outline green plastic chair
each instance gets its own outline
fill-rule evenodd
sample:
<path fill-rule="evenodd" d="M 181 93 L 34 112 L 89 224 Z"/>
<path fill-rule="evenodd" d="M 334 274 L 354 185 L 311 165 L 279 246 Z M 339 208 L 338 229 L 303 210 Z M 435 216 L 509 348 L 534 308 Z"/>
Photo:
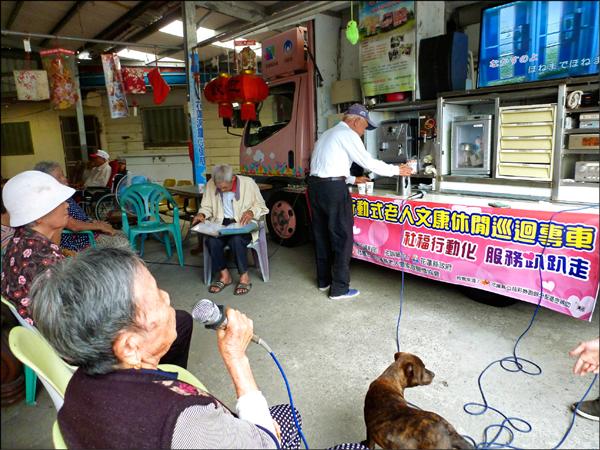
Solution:
<path fill-rule="evenodd" d="M 81 231 L 78 232 L 65 229 L 63 229 L 62 234 L 80 234 L 87 235 L 89 240 L 91 248 L 96 248 L 96 243 L 95 239 L 94 234 L 93 232 L 89 230 Z"/>
<path fill-rule="evenodd" d="M 203 383 L 198 380 L 195 376 L 185 369 L 179 366 L 170 364 L 160 364 L 157 369 L 167 372 L 173 372 L 178 374 L 178 379 L 203 390 L 208 392 L 208 390 Z"/>
<path fill-rule="evenodd" d="M 163 237 L 168 257 L 172 257 L 172 252 L 169 232 L 173 235 L 180 266 L 184 266 L 181 231 L 179 223 L 179 208 L 169 192 L 163 186 L 153 183 L 143 183 L 129 186 L 121 196 L 120 201 L 122 215 L 123 231 L 128 238 L 133 249 L 136 250 L 135 239 L 140 235 L 164 233 Z M 160 204 L 163 199 L 172 205 L 173 215 L 173 221 L 169 224 L 160 217 Z M 128 212 L 137 215 L 137 225 L 129 226 Z M 140 255 L 143 256 L 143 238 L 140 249 Z"/>
<path fill-rule="evenodd" d="M 9 346 L 14 355 L 18 359 L 24 364 L 30 367 L 37 375 L 50 395 L 57 412 L 62 406 L 67 385 L 73 374 L 73 367 L 64 362 L 46 340 L 42 337 L 40 333 L 21 326 L 16 326 L 9 332 Z"/>

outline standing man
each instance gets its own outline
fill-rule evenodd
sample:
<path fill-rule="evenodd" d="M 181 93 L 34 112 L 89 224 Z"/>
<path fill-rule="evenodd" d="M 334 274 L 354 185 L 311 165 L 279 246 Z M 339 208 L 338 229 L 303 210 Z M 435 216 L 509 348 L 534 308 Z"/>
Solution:
<path fill-rule="evenodd" d="M 90 168 L 84 172 L 84 187 L 107 187 L 111 174 L 112 170 L 108 162 L 109 160 L 109 155 L 106 151 L 98 149 L 94 154 L 89 155 L 91 160 L 89 162 Z"/>
<path fill-rule="evenodd" d="M 353 104 L 346 112 L 341 122 L 324 133 L 317 141 L 312 155 L 310 176 L 308 180 L 308 194 L 312 219 L 312 227 L 315 244 L 318 288 L 322 291 L 329 290 L 329 299 L 344 299 L 358 296 L 360 291 L 350 288 L 350 279 L 349 268 L 353 243 L 353 218 L 351 198 L 345 181 L 350 175 L 350 167 L 353 162 L 381 176 L 410 176 L 412 170 L 406 164 L 396 165 L 388 164 L 374 158 L 367 152 L 361 139 L 366 129 L 372 130 L 377 127 L 369 118 L 367 109 L 362 104 Z"/>

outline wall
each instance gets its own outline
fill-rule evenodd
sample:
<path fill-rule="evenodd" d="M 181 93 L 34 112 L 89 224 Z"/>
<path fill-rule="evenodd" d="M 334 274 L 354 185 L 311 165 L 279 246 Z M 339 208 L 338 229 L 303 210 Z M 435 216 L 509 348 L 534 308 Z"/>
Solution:
<path fill-rule="evenodd" d="M 65 170 L 65 162 L 62 138 L 60 128 L 60 116 L 75 116 L 75 110 L 55 111 L 51 109 L 49 102 L 21 102 L 7 105 L 2 108 L 1 123 L 20 122 L 29 122 L 30 124 L 34 154 L 13 156 L 1 156 L 1 174 L 3 178 L 9 178 L 23 171 L 31 169 L 38 162 L 46 160 L 58 161 Z M 100 114 L 99 108 L 84 108 L 84 114 Z"/>
<path fill-rule="evenodd" d="M 341 25 L 339 31 L 339 39 L 338 37 L 340 53 L 338 59 L 338 70 L 340 79 L 360 78 L 359 44 L 353 45 L 346 39 L 345 33 L 346 25 L 351 18 L 349 8 L 344 13 L 341 20 Z M 354 10 L 354 19 L 358 24 L 358 3 L 356 3 Z"/>
<path fill-rule="evenodd" d="M 2 177 L 9 178 L 22 171 L 30 169 L 38 162 L 44 160 L 58 161 L 64 167 L 64 153 L 59 120 L 59 116 L 75 116 L 75 108 L 60 112 L 51 110 L 48 102 L 20 102 L 3 108 L 1 118 L 2 123 L 26 121 L 30 121 L 34 151 L 34 155 L 12 156 L 1 156 Z M 175 147 L 144 148 L 143 141 L 141 115 L 134 117 L 130 108 L 130 117 L 121 119 L 111 119 L 104 91 L 98 91 L 99 95 L 92 104 L 99 106 L 89 106 L 90 102 L 84 99 L 84 114 L 92 114 L 98 117 L 101 128 L 101 146 L 111 154 L 111 158 L 147 155 L 154 158 L 152 164 L 159 165 L 165 163 L 157 157 L 189 155 L 187 146 Z M 205 149 L 208 172 L 217 163 L 231 164 L 235 171 L 239 170 L 239 152 L 240 138 L 227 134 L 217 113 L 217 106 L 203 99 Z M 172 88 L 167 100 L 160 106 L 179 105 L 186 105 L 186 93 L 184 88 Z M 129 97 L 130 105 L 134 97 L 139 106 L 154 106 L 151 93 Z M 190 161 L 188 171 L 179 178 L 192 178 Z M 242 130 L 235 128 L 232 132 L 240 135 Z M 177 158 L 180 164 L 182 158 Z"/>
<path fill-rule="evenodd" d="M 329 43 L 329 45 L 315 45 L 315 60 L 318 67 L 323 78 L 323 82 L 322 86 L 316 88 L 316 97 L 317 138 L 327 129 L 327 116 L 337 113 L 337 109 L 331 105 L 331 88 L 332 82 L 339 79 L 338 69 L 337 64 L 339 52 L 339 33 L 341 21 L 337 18 L 322 14 L 318 14 L 314 20 L 315 28 L 315 43 Z"/>
<path fill-rule="evenodd" d="M 446 29 L 445 12 L 445 1 L 417 1 L 415 14 L 417 19 L 416 36 L 416 63 L 415 67 L 417 80 L 416 87 L 415 99 L 421 99 L 420 94 L 418 77 L 419 69 L 418 62 L 420 40 L 444 34 Z"/>
<path fill-rule="evenodd" d="M 141 114 L 134 118 L 130 108 L 130 117 L 121 119 L 111 119 L 107 106 L 103 108 L 104 114 L 105 134 L 107 146 L 112 156 L 118 157 L 139 156 L 143 155 L 159 157 L 163 156 L 188 155 L 188 145 L 177 147 L 159 147 L 145 148 L 143 142 L 143 134 Z M 217 105 L 210 103 L 203 97 L 202 101 L 205 147 L 207 169 L 209 173 L 213 165 L 220 163 L 231 164 L 236 172 L 239 168 L 239 154 L 240 138 L 227 134 L 226 129 L 222 124 L 222 119 L 218 118 Z M 183 105 L 187 112 L 186 89 L 182 87 L 173 87 L 164 103 L 159 106 L 170 106 Z M 130 96 L 130 106 L 134 98 L 138 104 L 139 108 L 154 107 L 152 94 Z M 192 178 L 190 162 L 190 173 L 180 178 Z M 240 135 L 242 130 L 236 129 L 231 131 Z M 157 157 L 154 164 L 161 164 Z M 106 101 L 103 96 L 104 106 Z"/>

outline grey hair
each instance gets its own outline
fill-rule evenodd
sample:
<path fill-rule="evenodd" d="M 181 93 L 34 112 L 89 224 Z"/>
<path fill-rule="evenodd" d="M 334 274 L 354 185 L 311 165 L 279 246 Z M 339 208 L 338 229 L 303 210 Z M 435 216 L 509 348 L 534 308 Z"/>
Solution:
<path fill-rule="evenodd" d="M 365 118 L 359 115 L 353 114 L 344 114 L 342 120 L 345 121 L 348 119 L 350 120 L 358 118 L 367 120 Z"/>
<path fill-rule="evenodd" d="M 214 165 L 212 173 L 212 178 L 215 183 L 220 182 L 230 182 L 233 177 L 233 171 L 232 167 L 226 164 L 220 165 Z"/>
<path fill-rule="evenodd" d="M 36 164 L 33 168 L 33 170 L 44 172 L 44 173 L 52 175 L 53 172 L 57 169 L 62 169 L 61 165 L 57 162 L 53 161 L 41 161 Z"/>
<path fill-rule="evenodd" d="M 127 329 L 136 329 L 136 311 L 134 287 L 134 281 L 137 271 L 146 264 L 131 250 L 106 247 L 97 249 L 89 249 L 79 253 L 77 257 L 65 259 L 37 276 L 30 291 L 32 315 L 38 329 L 58 353 L 70 363 L 80 367 L 88 374 L 104 374 L 114 369 L 119 363 L 113 351 L 113 344 L 119 333 Z"/>

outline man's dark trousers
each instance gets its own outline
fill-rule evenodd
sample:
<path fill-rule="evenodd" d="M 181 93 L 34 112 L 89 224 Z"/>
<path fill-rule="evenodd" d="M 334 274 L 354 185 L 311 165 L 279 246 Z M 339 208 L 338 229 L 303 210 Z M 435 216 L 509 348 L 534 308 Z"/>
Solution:
<path fill-rule="evenodd" d="M 353 244 L 353 221 L 352 204 L 348 188 L 343 178 L 333 181 L 310 176 L 308 180 L 308 194 L 311 213 L 313 238 L 314 236 L 318 284 L 320 288 L 331 285 L 330 296 L 337 296 L 346 294 L 349 290 L 350 278 L 349 268 Z"/>
<path fill-rule="evenodd" d="M 234 256 L 238 270 L 240 275 L 248 271 L 247 246 L 252 240 L 251 234 L 247 233 L 245 234 L 237 234 L 218 237 L 206 236 L 206 244 L 209 250 L 212 264 L 212 272 L 217 273 L 227 268 L 227 261 L 225 255 L 225 247 L 229 246 Z"/>

